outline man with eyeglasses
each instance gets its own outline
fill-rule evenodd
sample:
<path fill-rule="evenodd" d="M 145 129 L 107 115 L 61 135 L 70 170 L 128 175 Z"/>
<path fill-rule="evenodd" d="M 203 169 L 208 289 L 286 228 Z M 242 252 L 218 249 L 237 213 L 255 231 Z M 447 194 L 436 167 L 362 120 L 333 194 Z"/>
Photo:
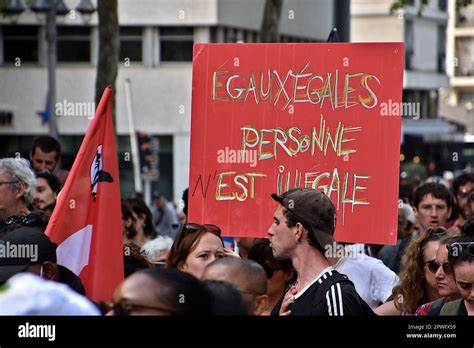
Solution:
<path fill-rule="evenodd" d="M 2 220 L 9 216 L 16 215 L 28 215 L 30 212 L 28 207 L 33 201 L 36 184 L 36 179 L 34 173 L 30 168 L 27 160 L 20 158 L 4 158 L 0 160 L 0 220 Z"/>
<path fill-rule="evenodd" d="M 421 186 L 415 191 L 414 204 L 414 210 L 417 221 L 420 234 L 429 228 L 445 227 L 447 219 L 450 217 L 453 206 L 453 198 L 450 192 L 444 185 L 436 183 L 428 183 Z"/>
<path fill-rule="evenodd" d="M 109 304 L 109 311 L 106 315 L 125 316 L 205 316 L 211 315 L 212 298 L 212 294 L 207 288 L 205 284 L 191 274 L 180 271 L 176 269 L 167 269 L 149 268 L 149 269 L 138 271 L 126 278 L 115 290 L 113 296 L 113 302 Z"/>

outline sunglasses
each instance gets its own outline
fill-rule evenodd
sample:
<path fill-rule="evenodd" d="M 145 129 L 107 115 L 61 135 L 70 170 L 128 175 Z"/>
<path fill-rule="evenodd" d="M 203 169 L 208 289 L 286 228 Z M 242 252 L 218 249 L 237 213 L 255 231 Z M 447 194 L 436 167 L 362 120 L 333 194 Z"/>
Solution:
<path fill-rule="evenodd" d="M 211 224 L 204 224 L 188 223 L 184 225 L 183 230 L 186 232 L 195 232 L 199 230 L 204 229 L 210 232 L 213 232 L 219 235 L 221 234 L 221 230 L 218 226 Z"/>
<path fill-rule="evenodd" d="M 14 215 L 6 217 L 4 220 L 0 221 L 0 224 L 8 225 L 19 224 L 26 226 L 44 227 L 44 222 L 40 216 L 38 215 L 32 214 L 28 214 L 30 215 Z"/>
<path fill-rule="evenodd" d="M 455 257 L 459 257 L 465 250 L 470 256 L 474 256 L 474 242 L 454 242 L 454 243 L 447 245 L 448 252 L 450 256 Z"/>
<path fill-rule="evenodd" d="M 452 269 L 449 263 L 444 263 L 441 265 L 436 261 L 435 260 L 431 260 L 424 263 L 428 265 L 428 268 L 431 273 L 434 274 L 437 272 L 440 267 L 442 267 L 443 271 L 446 275 L 451 275 L 452 273 Z"/>
<path fill-rule="evenodd" d="M 0 182 L 0 185 L 15 184 L 19 182 L 20 181 L 2 181 L 4 182 Z"/>
<path fill-rule="evenodd" d="M 445 229 L 442 227 L 438 227 L 436 228 L 429 228 L 426 233 L 426 236 L 429 237 L 442 237 L 446 235 L 447 234 L 446 229 Z"/>
<path fill-rule="evenodd" d="M 472 191 L 458 191 L 458 193 L 457 193 L 460 198 L 466 198 L 472 194 L 474 193 L 474 190 L 470 190 Z"/>
<path fill-rule="evenodd" d="M 175 313 L 169 309 L 161 307 L 150 306 L 137 304 L 127 303 L 111 303 L 107 305 L 107 307 L 109 311 L 113 311 L 114 316 L 130 316 L 134 310 L 139 309 L 146 309 L 157 310 L 163 312 L 169 313 L 170 315 L 174 315 Z"/>

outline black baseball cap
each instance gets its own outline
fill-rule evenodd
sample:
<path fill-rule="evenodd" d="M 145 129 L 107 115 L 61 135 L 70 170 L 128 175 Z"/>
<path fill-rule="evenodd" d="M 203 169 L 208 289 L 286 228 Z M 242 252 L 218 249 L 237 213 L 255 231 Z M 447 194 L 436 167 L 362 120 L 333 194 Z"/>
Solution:
<path fill-rule="evenodd" d="M 35 264 L 41 264 L 47 261 L 57 263 L 56 251 L 57 245 L 50 240 L 42 231 L 36 228 L 28 227 L 21 227 L 0 236 L 0 285 L 14 275 L 23 271 L 30 265 Z"/>
<path fill-rule="evenodd" d="M 323 193 L 310 188 L 293 188 L 279 196 L 275 193 L 271 195 L 273 199 L 277 201 L 289 211 L 293 213 L 306 226 L 310 228 L 312 233 L 321 247 L 325 249 L 326 245 L 332 245 L 335 241 L 333 237 L 335 230 L 335 224 L 336 210 L 332 201 Z"/>

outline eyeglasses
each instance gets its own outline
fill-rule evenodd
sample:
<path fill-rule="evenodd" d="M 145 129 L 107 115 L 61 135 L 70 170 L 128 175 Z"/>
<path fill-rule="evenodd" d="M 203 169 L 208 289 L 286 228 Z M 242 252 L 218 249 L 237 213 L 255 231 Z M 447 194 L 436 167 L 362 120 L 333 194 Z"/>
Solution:
<path fill-rule="evenodd" d="M 459 190 L 458 193 L 457 193 L 460 198 L 467 198 L 470 194 L 474 193 L 474 190 L 467 191 L 463 191 Z"/>
<path fill-rule="evenodd" d="M 188 223 L 184 225 L 183 230 L 186 232 L 195 232 L 204 228 L 208 231 L 213 232 L 219 235 L 221 234 L 221 230 L 218 226 L 211 224 L 202 224 L 204 225 L 193 223 Z"/>
<path fill-rule="evenodd" d="M 435 260 L 431 260 L 424 263 L 424 264 L 428 264 L 428 268 L 430 272 L 434 274 L 438 271 L 439 267 L 442 267 L 443 271 L 446 275 L 451 275 L 452 273 L 452 269 L 449 263 L 444 263 L 441 265 L 436 261 Z"/>
<path fill-rule="evenodd" d="M 126 303 L 109 303 L 108 305 L 107 303 L 108 310 L 112 310 L 115 316 L 130 316 L 133 311 L 137 309 L 146 309 L 157 310 L 163 312 L 170 313 L 168 314 L 172 315 L 176 314 L 172 310 L 162 307 L 150 306 L 138 304 Z"/>
<path fill-rule="evenodd" d="M 175 245 L 180 246 L 183 241 L 188 234 L 190 233 L 194 233 L 200 231 L 205 231 L 213 234 L 221 238 L 221 230 L 218 226 L 211 224 L 203 224 L 191 223 L 187 223 L 183 225 L 183 226 L 175 240 Z"/>
<path fill-rule="evenodd" d="M 45 223 L 44 222 L 39 215 L 34 214 L 30 214 L 28 215 L 14 215 L 6 217 L 4 220 L 0 221 L 0 224 L 8 225 L 19 224 L 26 226 L 33 226 L 43 228 Z"/>
<path fill-rule="evenodd" d="M 474 256 L 474 242 L 454 242 L 454 243 L 447 245 L 448 252 L 450 256 L 455 257 L 459 257 L 465 250 L 470 256 Z"/>
<path fill-rule="evenodd" d="M 7 184 L 14 184 L 19 182 L 17 181 L 3 181 L 5 182 L 0 182 L 0 185 Z"/>

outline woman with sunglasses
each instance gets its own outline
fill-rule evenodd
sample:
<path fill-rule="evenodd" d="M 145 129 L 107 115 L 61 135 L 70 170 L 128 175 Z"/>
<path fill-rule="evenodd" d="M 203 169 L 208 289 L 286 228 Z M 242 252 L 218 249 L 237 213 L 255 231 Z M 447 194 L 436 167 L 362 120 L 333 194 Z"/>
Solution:
<path fill-rule="evenodd" d="M 474 316 L 474 236 L 472 233 L 456 237 L 448 247 L 448 261 L 453 271 L 453 275 L 462 298 L 445 304 L 440 311 L 440 315 Z"/>
<path fill-rule="evenodd" d="M 440 245 L 440 240 L 448 236 L 447 231 L 441 227 L 440 228 L 428 229 L 417 239 L 413 240 L 407 248 L 402 260 L 400 279 L 401 283 L 394 289 L 393 293 L 394 305 L 401 315 L 413 315 L 418 307 L 425 303 L 436 300 L 441 297 L 438 292 L 435 276 L 428 268 L 428 264 L 436 259 L 437 252 Z"/>
<path fill-rule="evenodd" d="M 427 266 L 429 271 L 434 274 L 439 295 L 443 296 L 439 299 L 422 305 L 416 310 L 415 315 L 420 316 L 429 315 L 431 316 L 438 315 L 442 306 L 446 303 L 460 298 L 461 296 L 456 284 L 451 267 L 448 261 L 448 252 L 447 245 L 452 242 L 453 238 L 449 236 L 440 240 L 440 246 L 438 249 L 435 260 L 430 261 Z"/>
<path fill-rule="evenodd" d="M 167 257 L 166 264 L 166 268 L 175 268 L 193 275 L 200 279 L 206 266 L 217 258 L 221 258 L 230 253 L 224 249 L 224 243 L 221 237 L 221 231 L 219 227 L 214 225 L 208 224 L 201 225 L 190 223 L 184 225 L 175 240 Z"/>

